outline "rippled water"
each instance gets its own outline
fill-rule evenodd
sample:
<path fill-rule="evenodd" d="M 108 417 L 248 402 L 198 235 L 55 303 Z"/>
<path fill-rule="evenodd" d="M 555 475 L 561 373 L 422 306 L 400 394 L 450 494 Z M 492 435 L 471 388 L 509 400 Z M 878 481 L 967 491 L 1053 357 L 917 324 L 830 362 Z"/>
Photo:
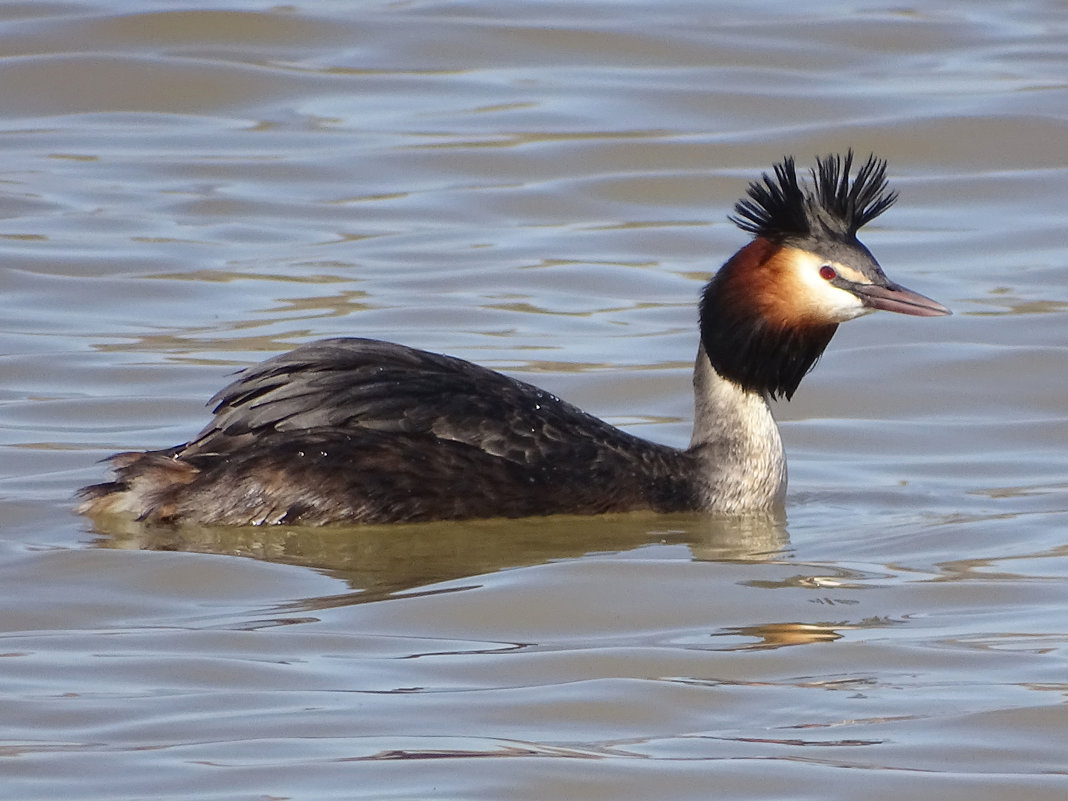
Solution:
<path fill-rule="evenodd" d="M 0 6 L 0 601 L 0 778 L 7 798 L 401 798 L 1062 799 L 1066 795 L 1068 567 L 1068 291 L 1064 208 L 1068 208 L 1068 12 L 1063 3 L 942 3 L 936 11 L 882 4 L 564 2 L 224 4 L 35 2 Z M 956 316 L 932 321 L 879 314 L 844 327 L 793 403 L 777 405 L 792 471 L 786 526 L 647 515 L 334 530 L 96 529 L 70 512 L 73 489 L 100 478 L 107 453 L 180 443 L 207 420 L 203 402 L 240 366 L 314 337 L 360 334 L 453 353 L 534 381 L 632 431 L 681 446 L 688 440 L 696 296 L 705 277 L 746 239 L 725 217 L 747 182 L 788 152 L 802 159 L 850 147 L 885 155 L 902 200 L 864 236 L 890 276 L 953 307 Z"/>

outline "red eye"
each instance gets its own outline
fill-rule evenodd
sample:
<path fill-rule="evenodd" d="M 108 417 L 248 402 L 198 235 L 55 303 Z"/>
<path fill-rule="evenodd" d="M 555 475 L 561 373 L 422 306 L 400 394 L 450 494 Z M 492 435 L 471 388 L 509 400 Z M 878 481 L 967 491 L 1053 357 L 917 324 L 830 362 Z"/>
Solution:
<path fill-rule="evenodd" d="M 819 275 L 825 280 L 830 281 L 837 277 L 837 273 L 834 268 L 829 265 L 822 265 L 819 271 Z"/>

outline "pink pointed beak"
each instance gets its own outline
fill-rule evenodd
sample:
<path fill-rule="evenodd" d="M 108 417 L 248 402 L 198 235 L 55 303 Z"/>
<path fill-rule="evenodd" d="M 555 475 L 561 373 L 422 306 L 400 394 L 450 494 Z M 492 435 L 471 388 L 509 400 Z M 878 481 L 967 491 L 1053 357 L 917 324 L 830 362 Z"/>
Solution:
<path fill-rule="evenodd" d="M 889 281 L 887 287 L 874 284 L 854 284 L 850 286 L 851 291 L 859 297 L 866 306 L 875 309 L 917 316 L 943 316 L 952 314 L 951 310 L 934 300 Z"/>

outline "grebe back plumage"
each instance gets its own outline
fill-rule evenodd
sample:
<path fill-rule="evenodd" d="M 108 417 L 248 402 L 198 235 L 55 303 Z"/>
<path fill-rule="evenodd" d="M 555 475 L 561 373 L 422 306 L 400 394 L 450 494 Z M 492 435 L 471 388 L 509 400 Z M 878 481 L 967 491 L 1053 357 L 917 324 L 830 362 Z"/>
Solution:
<path fill-rule="evenodd" d="M 786 456 L 767 399 L 791 396 L 831 339 L 839 323 L 879 309 L 921 316 L 950 314 L 943 305 L 889 281 L 855 232 L 891 206 L 897 196 L 886 188 L 885 163 L 871 156 L 851 180 L 852 154 L 818 159 L 809 186 L 800 182 L 790 157 L 750 186 L 731 219 L 754 236 L 706 285 L 700 303 L 701 342 L 695 366 L 695 418 L 692 442 L 685 451 L 638 438 L 588 414 L 541 389 L 463 360 L 370 339 L 342 338 L 310 343 L 250 367 L 213 397 L 214 419 L 192 441 L 169 449 L 114 455 L 115 480 L 83 488 L 81 511 L 90 515 L 123 514 L 147 521 L 234 525 L 390 522 L 639 510 L 670 511 L 704 510 L 735 514 L 773 509 L 785 496 Z"/>

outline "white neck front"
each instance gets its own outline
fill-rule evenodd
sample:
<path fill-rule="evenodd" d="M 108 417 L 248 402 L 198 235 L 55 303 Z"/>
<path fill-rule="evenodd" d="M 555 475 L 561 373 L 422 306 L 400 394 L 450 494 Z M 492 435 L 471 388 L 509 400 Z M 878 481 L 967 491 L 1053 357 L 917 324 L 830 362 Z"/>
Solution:
<path fill-rule="evenodd" d="M 688 452 L 696 457 L 702 470 L 706 509 L 731 513 L 769 509 L 782 502 L 785 493 L 787 477 L 785 455 L 779 431 L 765 396 L 761 393 L 743 390 L 739 385 L 720 376 L 712 366 L 702 346 L 697 355 L 694 374 L 695 412 L 693 435 Z"/>

